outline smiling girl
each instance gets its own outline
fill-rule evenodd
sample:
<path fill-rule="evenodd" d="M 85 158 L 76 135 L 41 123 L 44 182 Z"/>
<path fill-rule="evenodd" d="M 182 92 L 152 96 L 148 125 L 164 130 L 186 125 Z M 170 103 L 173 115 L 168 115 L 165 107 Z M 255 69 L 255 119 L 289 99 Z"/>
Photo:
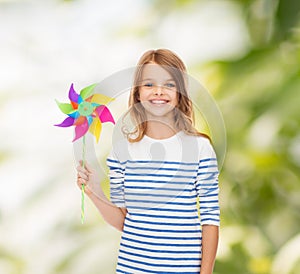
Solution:
<path fill-rule="evenodd" d="M 215 153 L 208 137 L 204 134 L 199 133 L 193 126 L 193 116 L 192 103 L 188 95 L 184 64 L 178 56 L 169 50 L 165 49 L 147 51 L 140 59 L 135 72 L 133 87 L 130 96 L 128 113 L 135 125 L 134 130 L 126 133 L 125 141 L 113 145 L 113 149 L 107 160 L 110 178 L 111 200 L 115 206 L 109 205 L 103 193 L 97 196 L 88 187 L 99 180 L 95 172 L 87 164 L 85 169 L 78 165 L 78 186 L 85 185 L 86 193 L 91 199 L 107 222 L 122 232 L 117 268 L 115 273 L 191 273 L 212 274 L 218 243 L 219 210 L 218 195 L 218 167 Z M 197 199 L 199 199 L 199 207 L 200 217 L 198 213 Z"/>

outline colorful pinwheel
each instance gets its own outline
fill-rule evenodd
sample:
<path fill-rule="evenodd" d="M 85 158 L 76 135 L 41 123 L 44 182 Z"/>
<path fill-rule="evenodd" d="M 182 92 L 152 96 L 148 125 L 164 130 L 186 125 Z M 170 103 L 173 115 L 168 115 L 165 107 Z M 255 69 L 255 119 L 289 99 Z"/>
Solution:
<path fill-rule="evenodd" d="M 96 137 L 96 140 L 98 143 L 102 127 L 102 123 L 109 122 L 115 123 L 113 117 L 108 109 L 105 105 L 114 99 L 101 94 L 92 94 L 96 84 L 91 85 L 81 90 L 79 95 L 75 91 L 72 83 L 69 92 L 69 98 L 71 103 L 61 103 L 56 100 L 58 106 L 62 112 L 68 115 L 68 116 L 61 124 L 57 124 L 54 126 L 65 127 L 75 126 L 75 136 L 73 142 L 83 136 L 89 131 Z"/>
<path fill-rule="evenodd" d="M 73 84 L 71 85 L 68 96 L 70 100 L 70 103 L 61 103 L 56 100 L 58 106 L 62 112 L 68 115 L 68 116 L 62 123 L 54 125 L 60 127 L 66 127 L 75 126 L 75 136 L 73 142 L 83 137 L 83 150 L 82 165 L 84 168 L 85 162 L 85 134 L 89 131 L 96 137 L 96 141 L 99 142 L 100 135 L 102 128 L 102 123 L 109 122 L 116 124 L 113 117 L 109 110 L 105 105 L 115 99 L 109 97 L 102 94 L 92 94 L 97 84 L 91 85 L 81 90 L 79 95 L 74 89 Z M 84 185 L 82 185 L 82 197 L 81 214 L 81 218 L 82 224 L 84 219 Z"/>

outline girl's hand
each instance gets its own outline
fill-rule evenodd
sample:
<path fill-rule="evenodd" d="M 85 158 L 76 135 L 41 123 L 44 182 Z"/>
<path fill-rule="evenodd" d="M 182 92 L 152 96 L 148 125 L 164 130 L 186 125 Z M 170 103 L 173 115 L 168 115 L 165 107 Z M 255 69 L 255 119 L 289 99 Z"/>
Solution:
<path fill-rule="evenodd" d="M 88 196 L 89 195 L 93 193 L 92 190 L 93 186 L 99 184 L 99 180 L 97 172 L 94 170 L 85 162 L 84 167 L 82 167 L 82 161 L 79 162 L 80 165 L 76 167 L 77 171 L 77 184 L 80 189 L 82 188 L 82 183 L 85 187 L 85 192 Z"/>

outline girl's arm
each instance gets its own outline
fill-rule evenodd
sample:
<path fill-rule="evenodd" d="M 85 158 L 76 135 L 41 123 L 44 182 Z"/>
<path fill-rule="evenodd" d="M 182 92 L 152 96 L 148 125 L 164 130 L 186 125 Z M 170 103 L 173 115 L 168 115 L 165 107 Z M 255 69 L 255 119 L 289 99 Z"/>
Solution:
<path fill-rule="evenodd" d="M 99 195 L 95 195 L 91 190 L 90 186 L 94 185 L 99 183 L 99 179 L 96 171 L 92 169 L 89 165 L 85 163 L 84 169 L 81 165 L 77 167 L 78 174 L 77 175 L 77 184 L 80 190 L 83 183 L 85 187 L 85 193 L 91 200 L 99 211 L 105 221 L 109 224 L 116 228 L 117 230 L 122 231 L 126 214 L 127 212 L 126 208 L 119 208 L 114 205 L 107 199 L 105 195 L 101 189 Z"/>
<path fill-rule="evenodd" d="M 123 231 L 123 227 L 125 218 L 127 212 L 126 208 L 119 208 L 111 204 L 103 193 L 101 193 L 101 199 L 92 192 L 88 196 L 92 201 L 94 203 L 96 207 L 99 211 L 103 218 L 106 222 L 120 231 Z"/>
<path fill-rule="evenodd" d="M 196 183 L 196 189 L 199 197 L 200 215 L 200 220 L 202 227 L 202 253 L 201 274 L 212 274 L 217 250 L 219 234 L 220 216 L 220 211 L 218 195 L 219 191 L 218 177 L 219 173 L 218 169 L 218 165 L 215 152 L 209 142 L 207 141 L 202 151 L 202 157 L 199 163 L 199 166 Z"/>
<path fill-rule="evenodd" d="M 214 225 L 203 225 L 202 228 L 202 258 L 201 269 L 200 274 L 212 274 L 213 272 L 214 264 L 216 256 L 219 234 L 219 227 Z"/>

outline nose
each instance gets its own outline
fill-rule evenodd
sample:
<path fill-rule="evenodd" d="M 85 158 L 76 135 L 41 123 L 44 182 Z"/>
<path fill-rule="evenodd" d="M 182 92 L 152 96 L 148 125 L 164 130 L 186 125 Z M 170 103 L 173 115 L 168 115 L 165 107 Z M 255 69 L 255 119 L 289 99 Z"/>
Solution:
<path fill-rule="evenodd" d="M 162 95 L 163 93 L 163 87 L 160 85 L 156 85 L 154 93 L 156 95 Z"/>

